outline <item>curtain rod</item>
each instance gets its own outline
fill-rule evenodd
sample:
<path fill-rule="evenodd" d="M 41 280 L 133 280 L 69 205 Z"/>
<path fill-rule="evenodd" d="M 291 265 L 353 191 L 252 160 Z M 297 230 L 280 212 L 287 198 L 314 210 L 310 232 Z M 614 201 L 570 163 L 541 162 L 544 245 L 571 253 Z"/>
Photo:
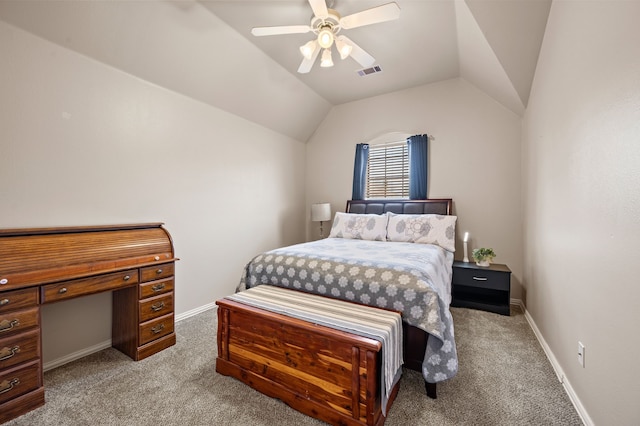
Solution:
<path fill-rule="evenodd" d="M 375 143 L 365 142 L 369 145 L 374 146 L 391 145 L 400 144 L 405 142 L 410 138 L 408 137 L 406 138 L 401 140 Z M 434 141 L 434 137 L 431 135 L 427 135 L 427 139 L 430 141 Z"/>

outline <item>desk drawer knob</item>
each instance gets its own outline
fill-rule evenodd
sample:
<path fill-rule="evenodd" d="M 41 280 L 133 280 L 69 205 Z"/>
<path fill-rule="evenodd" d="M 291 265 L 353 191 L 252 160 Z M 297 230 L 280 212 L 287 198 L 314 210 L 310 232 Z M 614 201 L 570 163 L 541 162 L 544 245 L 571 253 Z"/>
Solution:
<path fill-rule="evenodd" d="M 19 320 L 17 319 L 13 319 L 12 321 L 4 320 L 0 323 L 0 333 L 8 332 L 9 331 L 20 324 Z"/>
<path fill-rule="evenodd" d="M 5 298 L 5 299 L 0 300 L 0 306 L 4 306 L 10 303 L 10 300 Z"/>
<path fill-rule="evenodd" d="M 158 269 L 157 271 L 156 269 L 156 274 L 162 274 L 163 270 L 164 269 Z"/>
<path fill-rule="evenodd" d="M 0 280 L 0 285 L 4 285 L 8 283 L 8 279 L 4 278 L 3 278 L 1 279 Z"/>
<path fill-rule="evenodd" d="M 157 334 L 161 332 L 164 328 L 164 324 L 163 323 L 151 328 L 152 333 Z"/>
<path fill-rule="evenodd" d="M 1 383 L 0 384 L 0 394 L 3 394 L 10 391 L 17 385 L 21 382 L 18 378 L 15 378 L 11 380 L 5 380 Z"/>
<path fill-rule="evenodd" d="M 17 353 L 20 351 L 20 347 L 18 346 L 11 347 L 13 348 L 5 347 L 0 350 L 0 361 L 3 361 L 12 358 Z"/>
<path fill-rule="evenodd" d="M 68 290 L 67 288 L 63 287 L 64 288 L 60 288 L 58 291 L 59 294 L 63 294 L 67 292 Z"/>
<path fill-rule="evenodd" d="M 125 275 L 123 278 L 124 281 L 127 281 L 131 278 L 130 275 Z"/>
<path fill-rule="evenodd" d="M 481 281 L 486 281 L 489 279 L 485 277 L 478 277 L 474 276 L 472 277 L 474 280 Z"/>
<path fill-rule="evenodd" d="M 154 312 L 157 312 L 161 310 L 165 307 L 165 303 L 163 302 L 160 302 L 156 303 L 151 306 L 151 310 Z"/>
<path fill-rule="evenodd" d="M 163 290 L 165 287 L 165 283 L 162 283 L 154 285 L 151 287 L 154 292 L 157 292 Z"/>

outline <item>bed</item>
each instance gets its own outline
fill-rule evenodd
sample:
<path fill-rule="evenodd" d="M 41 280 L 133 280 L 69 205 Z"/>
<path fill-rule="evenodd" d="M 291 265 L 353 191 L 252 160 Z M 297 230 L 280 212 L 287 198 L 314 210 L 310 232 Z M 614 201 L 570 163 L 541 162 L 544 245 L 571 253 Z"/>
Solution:
<path fill-rule="evenodd" d="M 401 312 L 403 320 L 403 352 L 404 366 L 422 373 L 428 397 L 436 398 L 436 384 L 455 376 L 458 366 L 452 317 L 450 312 L 453 253 L 455 249 L 455 216 L 451 215 L 452 199 L 433 199 L 429 200 L 348 200 L 345 213 L 336 213 L 329 238 L 276 249 L 257 255 L 246 266 L 237 291 L 265 284 L 292 289 Z"/>

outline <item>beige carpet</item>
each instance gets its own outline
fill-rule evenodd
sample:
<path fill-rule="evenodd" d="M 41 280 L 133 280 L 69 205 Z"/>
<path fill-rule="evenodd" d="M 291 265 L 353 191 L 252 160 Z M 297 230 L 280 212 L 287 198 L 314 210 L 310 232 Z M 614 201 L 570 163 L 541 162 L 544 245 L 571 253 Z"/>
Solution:
<path fill-rule="evenodd" d="M 216 316 L 213 310 L 182 321 L 176 325 L 178 345 L 139 362 L 134 362 L 116 350 L 108 349 L 45 373 L 46 405 L 6 424 L 13 425 L 250 425 L 280 426 L 319 425 L 323 423 L 299 413 L 277 400 L 264 396 L 234 379 L 215 373 L 216 341 Z M 386 425 L 582 425 L 581 421 L 558 380 L 521 311 L 514 307 L 511 317 L 460 308 L 452 308 L 455 326 L 460 368 L 456 377 L 438 386 L 438 400 L 427 399 L 421 375 L 416 372 L 405 370 L 398 396 L 387 417 Z"/>

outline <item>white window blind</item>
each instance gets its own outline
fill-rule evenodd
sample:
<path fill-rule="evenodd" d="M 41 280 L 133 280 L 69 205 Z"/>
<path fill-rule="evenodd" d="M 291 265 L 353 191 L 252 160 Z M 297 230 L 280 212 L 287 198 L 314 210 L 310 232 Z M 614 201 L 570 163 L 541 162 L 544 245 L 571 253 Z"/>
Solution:
<path fill-rule="evenodd" d="M 409 169 L 408 150 L 406 141 L 390 143 L 369 146 L 369 157 L 367 166 L 366 185 L 366 198 L 370 199 L 385 198 L 409 198 Z"/>

